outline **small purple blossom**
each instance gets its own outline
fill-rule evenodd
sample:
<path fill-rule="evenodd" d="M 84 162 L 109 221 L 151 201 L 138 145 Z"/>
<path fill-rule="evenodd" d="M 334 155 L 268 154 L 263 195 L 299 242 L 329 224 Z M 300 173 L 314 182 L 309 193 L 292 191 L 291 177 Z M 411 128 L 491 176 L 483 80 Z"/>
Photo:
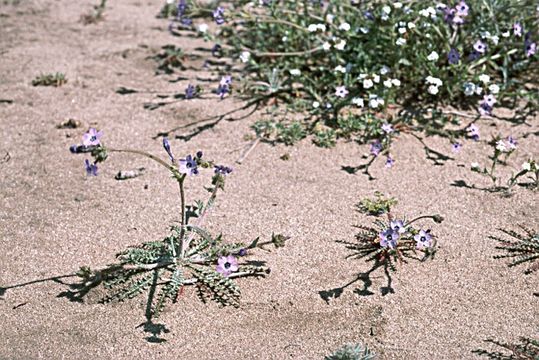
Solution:
<path fill-rule="evenodd" d="M 238 256 L 242 257 L 247 255 L 247 249 L 243 248 L 241 248 L 238 253 Z"/>
<path fill-rule="evenodd" d="M 414 236 L 414 240 L 416 241 L 416 248 L 419 250 L 432 247 L 433 243 L 432 235 L 428 231 L 420 230 L 419 234 L 418 234 Z"/>
<path fill-rule="evenodd" d="M 493 107 L 496 102 L 496 99 L 494 95 L 490 94 L 488 95 L 484 95 L 483 100 L 486 103 L 491 107 Z"/>
<path fill-rule="evenodd" d="M 385 133 L 390 134 L 394 132 L 394 130 L 391 124 L 387 123 L 384 123 L 381 127 L 381 128 Z"/>
<path fill-rule="evenodd" d="M 522 25 L 518 22 L 517 22 L 513 24 L 513 32 L 516 37 L 521 37 L 522 35 L 522 29 L 523 31 Z"/>
<path fill-rule="evenodd" d="M 381 141 L 378 139 L 371 143 L 370 148 L 370 153 L 375 156 L 375 157 L 379 155 L 383 147 Z"/>
<path fill-rule="evenodd" d="M 220 7 L 217 8 L 217 9 L 213 11 L 213 18 L 217 25 L 221 25 L 224 24 L 225 20 L 224 17 L 224 8 Z"/>
<path fill-rule="evenodd" d="M 527 57 L 530 57 L 536 54 L 537 46 L 535 42 L 527 41 L 525 43 L 525 52 Z"/>
<path fill-rule="evenodd" d="M 189 176 L 194 175 L 198 175 L 199 172 L 197 167 L 198 165 L 196 159 L 195 159 L 190 155 L 186 155 L 188 156 L 184 159 L 180 159 L 179 162 L 179 171 L 180 173 L 185 174 Z"/>
<path fill-rule="evenodd" d="M 233 272 L 237 271 L 239 268 L 237 260 L 234 256 L 230 255 L 228 256 L 223 256 L 218 259 L 218 264 L 216 268 L 216 271 L 226 277 L 230 276 Z"/>
<path fill-rule="evenodd" d="M 232 168 L 226 166 L 220 165 L 216 165 L 214 166 L 215 172 L 215 174 L 226 175 L 230 174 L 233 170 Z"/>
<path fill-rule="evenodd" d="M 83 135 L 83 137 L 82 141 L 84 146 L 96 146 L 100 145 L 100 140 L 103 134 L 102 130 L 98 132 L 95 128 L 90 128 L 88 132 Z"/>
<path fill-rule="evenodd" d="M 517 146 L 517 141 L 512 136 L 508 136 L 507 141 L 509 150 L 515 150 Z"/>
<path fill-rule="evenodd" d="M 400 236 L 399 233 L 391 229 L 387 229 L 385 230 L 379 234 L 380 238 L 380 245 L 384 248 L 388 248 L 392 249 L 396 248 L 397 244 L 397 242 Z"/>
<path fill-rule="evenodd" d="M 468 133 L 468 137 L 469 135 L 473 140 L 478 141 L 480 137 L 480 133 L 479 129 L 476 124 L 471 124 L 467 129 Z"/>
<path fill-rule="evenodd" d="M 181 0 L 178 2 L 177 9 L 177 17 L 180 18 L 184 15 L 187 8 L 187 5 L 186 0 Z"/>
<path fill-rule="evenodd" d="M 173 161 L 174 163 L 174 157 L 171 151 L 171 149 L 169 141 L 167 138 L 163 138 L 163 146 L 169 157 L 172 163 Z"/>
<path fill-rule="evenodd" d="M 460 17 L 464 17 L 468 16 L 469 6 L 464 2 L 466 1 L 461 1 L 456 5 L 455 10 L 456 8 L 456 15 Z"/>
<path fill-rule="evenodd" d="M 388 155 L 386 159 L 385 167 L 387 168 L 391 168 L 394 164 L 395 160 L 390 156 L 392 155 Z"/>
<path fill-rule="evenodd" d="M 363 14 L 366 19 L 373 21 L 375 20 L 375 18 L 372 12 L 370 11 L 365 11 Z"/>
<path fill-rule="evenodd" d="M 460 55 L 458 51 L 454 48 L 451 48 L 451 49 L 448 54 L 448 60 L 449 64 L 455 65 L 459 63 L 460 59 Z"/>
<path fill-rule="evenodd" d="M 401 234 L 406 232 L 405 225 L 404 227 L 404 222 L 401 220 L 393 220 L 391 221 L 390 222 L 390 227 L 393 231 L 398 233 Z"/>
<path fill-rule="evenodd" d="M 85 161 L 85 167 L 87 176 L 97 176 L 98 174 L 98 168 L 96 164 L 94 163 L 92 164 L 87 158 Z"/>
<path fill-rule="evenodd" d="M 221 52 L 222 48 L 220 44 L 215 44 L 212 48 L 211 50 L 212 56 L 216 57 L 220 57 L 221 56 Z"/>
<path fill-rule="evenodd" d="M 197 90 L 196 87 L 189 83 L 185 91 L 185 99 L 193 99 L 196 95 Z"/>
<path fill-rule="evenodd" d="M 484 54 L 487 48 L 487 44 L 480 40 L 478 40 L 474 43 L 473 48 L 477 53 Z"/>
<path fill-rule="evenodd" d="M 335 94 L 336 96 L 341 98 L 345 98 L 348 94 L 349 93 L 345 86 L 338 86 L 337 88 L 336 86 Z"/>
<path fill-rule="evenodd" d="M 462 148 L 462 144 L 458 142 L 454 142 L 456 143 L 453 143 L 451 147 L 453 152 L 456 153 L 460 152 L 461 148 Z"/>

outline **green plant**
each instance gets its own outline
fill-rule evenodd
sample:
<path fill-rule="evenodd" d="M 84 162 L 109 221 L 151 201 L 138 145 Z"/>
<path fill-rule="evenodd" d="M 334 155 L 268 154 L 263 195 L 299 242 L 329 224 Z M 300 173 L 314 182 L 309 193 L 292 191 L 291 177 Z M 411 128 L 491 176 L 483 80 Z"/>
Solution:
<path fill-rule="evenodd" d="M 504 252 L 504 254 L 494 256 L 495 259 L 510 259 L 509 267 L 512 267 L 526 263 L 530 263 L 530 267 L 525 272 L 525 274 L 530 274 L 538 270 L 539 270 L 539 232 L 523 227 L 522 226 L 523 233 L 519 233 L 513 230 L 499 229 L 502 233 L 511 238 L 511 240 L 494 235 L 489 235 L 489 238 L 498 242 L 500 244 L 495 248 Z"/>
<path fill-rule="evenodd" d="M 67 83 L 67 79 L 63 73 L 58 72 L 54 74 L 42 74 L 38 76 L 32 81 L 32 85 L 35 86 L 51 86 L 58 87 L 63 85 Z"/>
<path fill-rule="evenodd" d="M 393 197 L 385 198 L 383 192 L 375 191 L 375 199 L 366 198 L 362 199 L 357 205 L 359 211 L 370 215 L 377 216 L 381 215 L 385 213 L 389 213 L 393 206 L 397 205 L 398 201 Z"/>
<path fill-rule="evenodd" d="M 490 351 L 480 349 L 472 351 L 474 353 L 478 355 L 488 357 L 489 359 L 500 360 L 539 360 L 539 340 L 523 337 L 521 337 L 519 343 L 504 343 L 491 339 L 490 339 L 484 341 L 501 347 L 508 352 Z"/>
<path fill-rule="evenodd" d="M 372 360 L 376 358 L 375 354 L 368 347 L 361 344 L 347 344 L 340 348 L 330 355 L 326 356 L 324 360 Z"/>

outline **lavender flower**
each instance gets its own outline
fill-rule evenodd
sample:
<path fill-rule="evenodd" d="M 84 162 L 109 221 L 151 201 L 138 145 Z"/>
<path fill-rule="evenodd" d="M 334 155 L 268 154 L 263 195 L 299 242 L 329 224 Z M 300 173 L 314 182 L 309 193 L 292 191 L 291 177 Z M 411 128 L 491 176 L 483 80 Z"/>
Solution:
<path fill-rule="evenodd" d="M 371 143 L 370 148 L 370 153 L 376 157 L 377 156 L 378 156 L 381 151 L 383 147 L 381 142 L 378 139 Z"/>
<path fill-rule="evenodd" d="M 384 248 L 388 248 L 393 249 L 397 246 L 397 242 L 400 236 L 398 232 L 396 232 L 391 229 L 387 229 L 385 230 L 379 234 L 380 238 L 380 245 Z"/>
<path fill-rule="evenodd" d="M 365 11 L 363 14 L 366 19 L 373 21 L 375 20 L 375 18 L 372 12 L 370 11 Z"/>
<path fill-rule="evenodd" d="M 517 146 L 517 141 L 511 136 L 510 135 L 507 139 L 508 146 L 509 150 L 515 150 Z"/>
<path fill-rule="evenodd" d="M 452 151 L 455 153 L 461 152 L 460 151 L 462 147 L 462 144 L 458 142 L 456 142 L 452 144 Z"/>
<path fill-rule="evenodd" d="M 228 277 L 233 272 L 237 271 L 239 268 L 237 260 L 234 256 L 230 255 L 228 256 L 223 256 L 218 259 L 218 264 L 216 268 L 216 271 L 221 274 L 225 277 Z"/>
<path fill-rule="evenodd" d="M 395 161 L 389 154 L 386 159 L 385 167 L 387 168 L 391 168 L 394 164 Z"/>
<path fill-rule="evenodd" d="M 523 29 L 520 23 L 518 22 L 517 22 L 513 24 L 513 32 L 516 37 L 521 37 L 522 35 L 522 31 Z"/>
<path fill-rule="evenodd" d="M 221 25 L 225 22 L 224 15 L 224 8 L 220 7 L 217 8 L 217 9 L 213 11 L 213 18 L 217 25 Z"/>
<path fill-rule="evenodd" d="M 456 49 L 452 47 L 448 54 L 448 60 L 449 64 L 455 65 L 459 63 L 460 59 L 460 55 Z"/>
<path fill-rule="evenodd" d="M 197 167 L 198 165 L 196 159 L 195 159 L 190 155 L 186 155 L 188 156 L 184 159 L 180 159 L 179 162 L 179 172 L 183 174 L 187 174 L 189 176 L 194 175 L 198 175 L 199 172 Z"/>
<path fill-rule="evenodd" d="M 480 40 L 478 40 L 474 43 L 473 48 L 476 52 L 480 54 L 484 54 L 487 48 L 487 45 L 483 42 Z"/>
<path fill-rule="evenodd" d="M 167 138 L 163 138 L 163 146 L 165 150 L 169 156 L 171 162 L 174 162 L 174 157 L 171 151 L 169 140 Z"/>
<path fill-rule="evenodd" d="M 531 42 L 531 40 L 527 39 L 525 42 L 525 52 L 527 57 L 531 57 L 531 56 L 535 55 L 537 46 L 535 42 Z"/>
<path fill-rule="evenodd" d="M 336 87 L 335 95 L 338 97 L 345 98 L 348 94 L 349 93 L 345 86 L 340 86 Z"/>
<path fill-rule="evenodd" d="M 189 84 L 186 89 L 185 92 L 185 99 L 193 99 L 196 95 L 196 87 L 191 84 Z"/>
<path fill-rule="evenodd" d="M 384 132 L 388 134 L 395 132 L 394 131 L 394 130 L 391 124 L 387 123 L 384 123 L 381 127 Z"/>
<path fill-rule="evenodd" d="M 177 9 L 177 17 L 180 18 L 185 14 L 187 7 L 187 5 L 186 0 L 181 0 L 178 2 Z"/>
<path fill-rule="evenodd" d="M 418 234 L 414 236 L 414 240 L 416 241 L 416 248 L 419 250 L 432 247 L 433 243 L 432 236 L 429 232 L 429 231 L 420 230 L 419 234 Z"/>
<path fill-rule="evenodd" d="M 212 56 L 216 57 L 220 57 L 221 56 L 221 52 L 222 48 L 221 45 L 217 44 L 215 44 L 212 48 L 211 50 Z"/>
<path fill-rule="evenodd" d="M 215 168 L 215 174 L 226 175 L 230 174 L 233 170 L 232 168 L 221 165 L 217 165 L 213 168 Z"/>
<path fill-rule="evenodd" d="M 464 17 L 468 16 L 469 7 L 464 1 L 460 1 L 456 6 L 455 8 L 456 10 L 456 15 L 460 17 Z"/>
<path fill-rule="evenodd" d="M 100 145 L 100 140 L 103 134 L 102 130 L 98 132 L 95 128 L 90 128 L 88 132 L 83 135 L 83 139 L 82 141 L 84 146 L 96 146 Z"/>
<path fill-rule="evenodd" d="M 401 220 L 393 220 L 391 221 L 390 222 L 390 227 L 393 231 L 398 233 L 401 234 L 406 232 L 405 225 L 404 227 L 404 222 Z"/>
<path fill-rule="evenodd" d="M 91 164 L 89 160 L 87 158 L 85 161 L 85 167 L 87 176 L 97 176 L 98 168 L 96 164 L 95 163 Z"/>
<path fill-rule="evenodd" d="M 473 140 L 478 141 L 480 137 L 480 133 L 479 129 L 475 124 L 471 124 L 467 129 L 468 133 L 468 137 L 469 135 Z"/>

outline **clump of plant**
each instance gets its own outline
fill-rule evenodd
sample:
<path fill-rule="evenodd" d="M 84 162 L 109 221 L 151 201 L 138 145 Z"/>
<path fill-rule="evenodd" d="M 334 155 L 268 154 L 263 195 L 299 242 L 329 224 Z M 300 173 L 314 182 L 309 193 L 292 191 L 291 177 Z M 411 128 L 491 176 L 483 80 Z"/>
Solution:
<path fill-rule="evenodd" d="M 434 1 L 396 2 L 387 0 L 371 2 L 336 0 L 326 1 L 234 1 L 212 8 L 207 8 L 194 1 L 179 0 L 174 11 L 169 7 L 167 13 L 174 13 L 177 26 L 195 31 L 206 39 L 215 43 L 219 56 L 238 61 L 242 66 L 240 94 L 261 103 L 280 107 L 305 116 L 306 128 L 321 146 L 333 145 L 333 136 L 354 137 L 364 142 L 370 137 L 368 121 L 374 122 L 374 128 L 379 129 L 383 123 L 403 124 L 413 130 L 431 129 L 431 121 L 423 124 L 423 116 L 402 117 L 401 110 L 413 108 L 435 112 L 448 106 L 476 110 L 477 118 L 491 115 L 496 105 L 515 108 L 521 105 L 531 113 L 539 109 L 537 36 L 539 25 L 537 3 L 533 0 L 520 1 L 518 5 L 512 0 L 477 0 L 440 2 Z M 214 32 L 204 23 L 202 17 L 211 17 L 218 27 Z M 316 131 L 318 123 L 333 129 L 334 133 Z M 437 132 L 448 136 L 453 133 L 437 128 Z"/>
<path fill-rule="evenodd" d="M 38 76 L 32 81 L 32 85 L 35 86 L 51 86 L 58 87 L 63 85 L 68 82 L 67 81 L 65 74 L 58 72 L 54 74 L 42 74 Z"/>
<path fill-rule="evenodd" d="M 94 269 L 84 266 L 78 273 L 82 281 L 71 296 L 76 299 L 83 296 L 92 288 L 101 284 L 109 291 L 103 302 L 121 301 L 135 297 L 148 292 L 147 318 L 157 318 L 167 303 L 176 303 L 186 287 L 190 285 L 195 286 L 202 301 L 214 300 L 223 305 L 239 306 L 240 289 L 233 279 L 246 276 L 264 276 L 269 273 L 269 269 L 258 262 L 246 261 L 252 250 L 267 243 L 258 244 L 258 238 L 249 243 L 226 243 L 221 235 L 213 236 L 202 225 L 213 205 L 219 192 L 224 190 L 225 182 L 232 169 L 205 159 L 202 152 L 180 158 L 176 158 L 171 149 L 169 141 L 165 138 L 162 143 L 169 157 L 167 161 L 144 151 L 112 148 L 104 145 L 101 140 L 102 132 L 92 128 L 85 134 L 81 145 L 73 145 L 70 149 L 72 153 L 89 153 L 94 160 L 85 159 L 86 175 L 93 176 L 98 175 L 98 165 L 106 160 L 111 153 L 128 153 L 142 156 L 154 161 L 166 169 L 168 173 L 178 185 L 180 205 L 179 224 L 172 226 L 171 234 L 161 241 L 150 241 L 138 246 L 129 247 L 117 255 L 117 262 L 102 268 Z M 194 181 L 202 170 L 213 170 L 211 185 L 207 187 L 210 196 L 206 202 L 198 200 L 188 207 L 185 192 L 185 182 Z M 282 236 L 273 234 L 270 242 L 276 246 L 284 246 L 284 240 L 280 241 Z"/>
<path fill-rule="evenodd" d="M 489 351 L 481 349 L 471 351 L 478 355 L 488 357 L 489 359 L 500 360 L 535 360 L 539 359 L 539 340 L 529 338 L 525 337 L 521 337 L 519 343 L 503 343 L 499 341 L 491 339 L 484 340 L 487 342 L 503 348 L 505 352 L 497 351 Z"/>
<path fill-rule="evenodd" d="M 81 21 L 84 25 L 93 24 L 94 24 L 104 19 L 104 13 L 106 6 L 107 0 L 101 0 L 99 5 L 95 5 L 92 12 L 81 16 Z"/>
<path fill-rule="evenodd" d="M 513 230 L 499 229 L 503 234 L 509 237 L 509 239 L 494 235 L 489 235 L 489 238 L 498 242 L 500 244 L 495 248 L 502 251 L 505 253 L 493 257 L 497 259 L 510 259 L 511 261 L 508 266 L 512 267 L 526 263 L 530 263 L 530 267 L 525 272 L 525 274 L 530 274 L 538 270 L 539 270 L 539 232 L 526 228 L 522 227 L 523 233 L 519 233 Z"/>
<path fill-rule="evenodd" d="M 376 191 L 373 199 L 369 198 L 365 198 L 360 201 L 357 205 L 359 211 L 366 214 L 377 216 L 390 212 L 392 206 L 397 205 L 398 201 L 394 197 L 390 197 L 386 198 L 382 192 Z"/>
<path fill-rule="evenodd" d="M 185 68 L 182 64 L 186 56 L 182 49 L 177 47 L 174 45 L 166 45 L 162 47 L 162 51 L 154 56 L 153 55 L 153 59 L 157 62 L 157 74 L 170 74 L 174 73 L 174 69 L 177 68 L 181 70 L 185 70 Z"/>
<path fill-rule="evenodd" d="M 340 348 L 330 355 L 326 356 L 324 360 L 372 360 L 376 358 L 375 353 L 371 351 L 368 347 L 361 344 L 347 344 Z"/>
<path fill-rule="evenodd" d="M 531 186 L 536 188 L 539 184 L 539 170 L 534 160 L 530 160 L 524 163 L 521 170 L 515 173 L 513 172 L 510 178 L 506 181 L 504 185 L 496 171 L 497 167 L 500 165 L 506 165 L 509 158 L 517 148 L 517 140 L 510 136 L 506 139 L 496 138 L 491 141 L 493 151 L 493 155 L 490 157 L 491 161 L 491 165 L 482 167 L 477 163 L 471 163 L 471 170 L 484 176 L 490 179 L 492 183 L 491 190 L 496 191 L 503 190 L 507 193 L 509 193 L 514 185 L 517 184 L 518 179 L 525 175 L 529 175 L 533 182 Z M 468 129 L 474 136 L 479 137 L 478 129 L 475 125 L 471 125 Z"/>

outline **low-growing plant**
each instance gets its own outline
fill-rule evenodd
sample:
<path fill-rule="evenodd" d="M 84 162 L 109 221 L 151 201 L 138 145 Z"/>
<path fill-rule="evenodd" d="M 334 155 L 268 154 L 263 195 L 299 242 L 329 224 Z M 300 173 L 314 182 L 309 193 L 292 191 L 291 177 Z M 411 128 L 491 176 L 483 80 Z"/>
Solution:
<path fill-rule="evenodd" d="M 371 351 L 368 347 L 360 343 L 356 344 L 347 344 L 340 348 L 330 355 L 326 356 L 324 360 L 372 360 L 376 358 L 375 353 Z"/>
<path fill-rule="evenodd" d="M 87 176 L 95 176 L 98 172 L 98 164 L 106 160 L 111 153 L 127 153 L 142 156 L 154 161 L 166 169 L 179 186 L 180 210 L 179 225 L 172 226 L 171 234 L 162 241 L 150 241 L 138 246 L 132 246 L 118 254 L 116 263 L 95 269 L 83 266 L 78 273 L 82 280 L 69 295 L 75 299 L 79 299 L 95 286 L 102 284 L 109 291 L 103 302 L 121 301 L 135 297 L 144 293 L 148 293 L 147 319 L 158 318 L 167 302 L 176 303 L 186 286 L 193 285 L 197 288 L 198 294 L 202 301 L 214 300 L 223 305 L 239 306 L 240 290 L 234 279 L 245 276 L 264 276 L 269 273 L 269 269 L 258 262 L 242 260 L 255 248 L 270 244 L 280 247 L 284 245 L 286 239 L 283 235 L 273 234 L 271 241 L 259 243 L 258 238 L 248 244 L 242 243 L 228 243 L 223 240 L 221 235 L 213 236 L 203 227 L 203 222 L 214 203 L 219 192 L 224 190 L 226 177 L 232 172 L 231 168 L 204 159 L 202 152 L 176 159 L 171 150 L 169 141 L 165 138 L 162 143 L 169 157 L 168 161 L 144 151 L 125 149 L 117 149 L 106 146 L 101 142 L 102 132 L 92 128 L 85 134 L 81 145 L 74 145 L 69 149 L 74 153 L 90 153 L 94 160 L 85 159 Z M 200 171 L 213 169 L 211 184 L 207 189 L 210 193 L 207 202 L 197 201 L 188 207 L 185 192 L 185 182 L 193 180 Z"/>
<path fill-rule="evenodd" d="M 538 270 L 539 270 L 539 232 L 523 227 L 522 226 L 523 233 L 519 233 L 513 230 L 499 229 L 502 233 L 510 238 L 509 239 L 494 235 L 489 235 L 490 240 L 491 239 L 495 240 L 500 244 L 495 248 L 504 252 L 504 254 L 494 256 L 495 259 L 508 259 L 512 260 L 508 266 L 512 267 L 526 263 L 530 263 L 530 267 L 525 272 L 525 274 L 530 274 Z"/>
<path fill-rule="evenodd" d="M 81 16 L 81 22 L 86 25 L 90 24 L 94 24 L 104 19 L 104 13 L 106 6 L 107 0 L 101 0 L 99 5 L 95 5 L 92 12 Z"/>
<path fill-rule="evenodd" d="M 35 86 L 51 86 L 58 87 L 63 85 L 68 82 L 67 81 L 65 74 L 58 72 L 54 74 L 42 74 L 38 76 L 32 81 L 32 85 Z"/>
<path fill-rule="evenodd" d="M 392 197 L 386 198 L 382 192 L 376 191 L 374 199 L 369 198 L 365 198 L 360 201 L 357 205 L 359 211 L 370 215 L 377 216 L 387 213 L 391 212 L 391 207 L 397 205 L 398 201 Z"/>
<path fill-rule="evenodd" d="M 157 69 L 156 73 L 159 74 L 163 73 L 168 74 L 174 73 L 174 69 L 177 68 L 181 70 L 185 70 L 183 63 L 186 56 L 182 49 L 177 47 L 173 45 L 166 45 L 162 47 L 162 51 L 154 56 L 153 55 L 153 59 L 157 62 Z"/>
<path fill-rule="evenodd" d="M 489 351 L 481 349 L 471 351 L 478 355 L 487 357 L 494 360 L 535 360 L 539 359 L 539 340 L 525 337 L 521 337 L 519 343 L 503 343 L 499 341 L 490 339 L 484 341 L 498 346 L 504 349 L 504 352 L 498 351 Z"/>

